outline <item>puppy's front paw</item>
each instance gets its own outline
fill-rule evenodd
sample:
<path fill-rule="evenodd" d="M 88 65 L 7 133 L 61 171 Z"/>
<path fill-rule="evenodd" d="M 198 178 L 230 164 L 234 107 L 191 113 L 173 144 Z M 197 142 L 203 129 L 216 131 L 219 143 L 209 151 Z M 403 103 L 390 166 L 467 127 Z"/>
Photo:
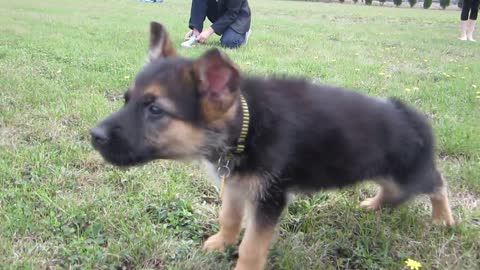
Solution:
<path fill-rule="evenodd" d="M 365 200 L 360 203 L 360 207 L 365 208 L 369 210 L 380 210 L 381 206 L 381 201 L 376 197 L 372 197 L 374 198 L 369 198 Z"/>
<path fill-rule="evenodd" d="M 449 209 L 446 210 L 448 211 L 433 211 L 432 218 L 432 222 L 433 224 L 442 225 L 451 226 L 455 224 L 455 222 Z"/>
<path fill-rule="evenodd" d="M 266 258 L 262 260 L 263 259 L 258 258 L 255 260 L 245 260 L 240 257 L 237 262 L 236 266 L 235 266 L 234 270 L 260 270 L 264 269 L 265 261 L 266 263 Z"/>
<path fill-rule="evenodd" d="M 203 246 L 203 250 L 208 251 L 220 251 L 220 252 L 224 251 L 226 245 L 233 244 L 231 241 L 227 241 L 223 236 L 222 234 L 218 233 L 209 237 L 205 242 Z"/>
<path fill-rule="evenodd" d="M 236 270 L 252 270 L 252 269 L 247 267 L 247 266 L 237 264 L 235 268 L 233 269 Z"/>

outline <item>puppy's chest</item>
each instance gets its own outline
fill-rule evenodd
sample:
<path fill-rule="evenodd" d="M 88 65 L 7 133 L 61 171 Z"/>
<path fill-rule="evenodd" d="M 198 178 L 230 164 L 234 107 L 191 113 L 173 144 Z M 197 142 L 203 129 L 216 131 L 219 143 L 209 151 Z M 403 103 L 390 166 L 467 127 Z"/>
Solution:
<path fill-rule="evenodd" d="M 210 182 L 214 185 L 221 190 L 222 184 L 232 186 L 239 192 L 251 195 L 252 194 L 257 194 L 263 191 L 267 185 L 265 178 L 258 174 L 254 173 L 240 173 L 236 171 L 232 166 L 231 171 L 226 171 L 222 169 L 221 165 L 215 164 L 207 160 L 202 160 L 203 167 L 206 172 Z"/>
<path fill-rule="evenodd" d="M 213 163 L 205 159 L 203 159 L 202 162 L 202 166 L 207 174 L 209 181 L 218 188 L 220 188 L 222 180 L 218 172 L 218 168 L 217 164 L 213 164 Z"/>

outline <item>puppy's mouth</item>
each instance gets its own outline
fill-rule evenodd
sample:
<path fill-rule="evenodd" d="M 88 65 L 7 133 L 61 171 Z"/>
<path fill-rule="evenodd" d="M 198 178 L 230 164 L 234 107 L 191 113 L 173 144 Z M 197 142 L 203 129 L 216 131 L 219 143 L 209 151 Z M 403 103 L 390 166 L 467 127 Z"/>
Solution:
<path fill-rule="evenodd" d="M 116 146 L 110 144 L 104 145 L 100 145 L 96 142 L 92 140 L 92 144 L 95 150 L 99 152 L 104 159 L 104 160 L 113 165 L 121 167 L 126 167 L 139 166 L 144 164 L 154 159 L 153 154 L 145 150 L 141 151 L 137 150 L 133 151 L 130 147 L 126 147 L 123 143 L 122 147 L 118 145 Z"/>
<path fill-rule="evenodd" d="M 143 154 L 129 153 L 111 153 L 109 152 L 99 151 L 102 156 L 104 160 L 113 165 L 121 167 L 128 167 L 139 166 L 149 162 L 150 161 L 154 159 L 148 156 Z"/>

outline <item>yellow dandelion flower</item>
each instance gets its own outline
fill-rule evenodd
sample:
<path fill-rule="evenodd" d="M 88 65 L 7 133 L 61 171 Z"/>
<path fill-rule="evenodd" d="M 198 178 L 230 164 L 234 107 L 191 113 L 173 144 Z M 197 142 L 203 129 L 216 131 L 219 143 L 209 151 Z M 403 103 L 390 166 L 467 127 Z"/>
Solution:
<path fill-rule="evenodd" d="M 131 76 L 128 75 L 124 76 L 124 79 L 129 79 L 130 77 Z"/>
<path fill-rule="evenodd" d="M 405 88 L 406 93 L 407 92 L 409 92 L 413 89 L 407 88 Z"/>
<path fill-rule="evenodd" d="M 334 59 L 333 58 L 332 62 L 336 62 L 338 60 Z"/>
<path fill-rule="evenodd" d="M 384 72 L 380 72 L 379 74 L 378 72 L 378 75 L 383 76 L 386 74 Z"/>
<path fill-rule="evenodd" d="M 416 261 L 409 258 L 405 261 L 405 264 L 412 270 L 418 270 L 422 267 L 421 263 Z"/>
<path fill-rule="evenodd" d="M 359 72 L 361 70 L 359 68 L 355 68 L 355 71 Z"/>
<path fill-rule="evenodd" d="M 477 87 L 477 85 L 473 84 L 472 86 L 475 90 Z"/>

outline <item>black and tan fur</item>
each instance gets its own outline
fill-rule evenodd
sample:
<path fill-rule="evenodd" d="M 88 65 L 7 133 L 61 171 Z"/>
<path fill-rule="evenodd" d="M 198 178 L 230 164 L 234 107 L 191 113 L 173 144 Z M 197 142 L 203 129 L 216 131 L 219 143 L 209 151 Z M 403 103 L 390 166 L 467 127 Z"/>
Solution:
<path fill-rule="evenodd" d="M 245 96 L 250 112 L 250 124 L 244 153 L 235 156 L 229 165 L 232 172 L 226 181 L 220 216 L 220 231 L 205 242 L 205 250 L 222 250 L 226 245 L 235 244 L 240 231 L 242 219 L 246 217 L 246 230 L 239 249 L 239 258 L 235 269 L 263 269 L 276 224 L 286 204 L 287 192 L 310 192 L 328 188 L 340 188 L 367 179 L 375 180 L 381 186 L 376 196 L 361 203 L 364 208 L 378 209 L 384 205 L 395 206 L 416 195 L 430 194 L 434 218 L 453 225 L 453 221 L 448 202 L 446 184 L 436 168 L 434 158 L 434 143 L 430 125 L 422 114 L 395 99 L 382 99 L 368 96 L 344 88 L 313 84 L 301 79 L 270 79 L 243 77 L 238 68 L 225 54 L 214 48 L 197 59 L 188 59 L 177 56 L 165 30 L 160 24 L 151 23 L 150 61 L 138 75 L 125 96 L 125 105 L 91 130 L 93 145 L 109 162 L 121 166 L 133 166 L 157 159 L 202 159 L 213 164 L 235 149 L 243 119 L 239 95 Z"/>

